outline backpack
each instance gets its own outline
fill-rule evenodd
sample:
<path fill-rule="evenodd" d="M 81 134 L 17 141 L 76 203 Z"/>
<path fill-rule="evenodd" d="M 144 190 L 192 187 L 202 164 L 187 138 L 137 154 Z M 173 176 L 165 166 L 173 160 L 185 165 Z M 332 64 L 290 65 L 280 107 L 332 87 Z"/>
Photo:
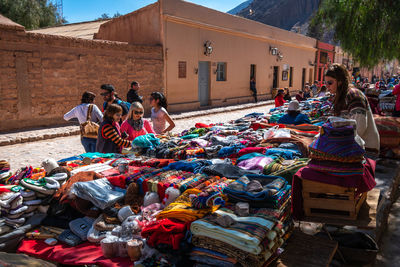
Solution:
<path fill-rule="evenodd" d="M 87 118 L 86 122 L 85 122 L 80 125 L 81 135 L 83 137 L 92 138 L 97 139 L 99 127 L 99 124 L 96 123 L 91 121 L 91 115 L 93 108 L 93 104 L 90 104 L 88 108 Z"/>
<path fill-rule="evenodd" d="M 129 112 L 131 105 L 131 103 L 127 102 L 117 98 L 117 100 L 116 98 L 117 104 L 121 105 L 122 104 L 126 106 Z M 103 105 L 103 112 L 104 112 L 106 108 L 107 102 L 104 102 Z"/>
<path fill-rule="evenodd" d="M 131 106 L 131 105 L 132 104 L 126 101 L 120 100 L 122 99 L 117 99 L 117 102 L 120 106 L 120 104 L 124 104 L 127 108 L 129 112 Z"/>

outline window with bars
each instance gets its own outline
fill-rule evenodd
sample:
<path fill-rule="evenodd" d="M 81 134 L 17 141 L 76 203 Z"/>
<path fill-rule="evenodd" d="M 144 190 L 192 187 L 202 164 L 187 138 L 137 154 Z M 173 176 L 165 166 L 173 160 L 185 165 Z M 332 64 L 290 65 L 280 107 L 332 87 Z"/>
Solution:
<path fill-rule="evenodd" d="M 216 80 L 219 81 L 226 81 L 226 75 L 227 63 L 225 62 L 218 62 L 217 65 L 216 76 L 217 74 Z"/>
<path fill-rule="evenodd" d="M 187 73 L 186 66 L 186 61 L 179 61 L 178 64 L 178 78 L 186 78 L 186 71 Z"/>

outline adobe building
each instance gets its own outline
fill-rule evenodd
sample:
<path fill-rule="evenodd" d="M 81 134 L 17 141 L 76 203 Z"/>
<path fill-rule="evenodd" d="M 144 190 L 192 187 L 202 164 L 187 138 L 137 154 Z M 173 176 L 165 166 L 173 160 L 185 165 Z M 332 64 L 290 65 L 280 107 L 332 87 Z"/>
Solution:
<path fill-rule="evenodd" d="M 170 111 L 193 110 L 202 107 L 228 105 L 253 101 L 249 87 L 250 76 L 254 76 L 256 80 L 256 85 L 260 99 L 269 99 L 273 88 L 289 87 L 293 93 L 302 88 L 306 81 L 313 81 L 314 63 L 316 51 L 316 40 L 302 35 L 239 17 L 224 13 L 191 3 L 178 0 L 159 0 L 159 1 L 129 14 L 116 18 L 101 25 L 94 39 L 110 40 L 142 45 L 161 45 L 163 49 L 164 71 L 164 82 L 162 90 L 167 96 Z"/>
<path fill-rule="evenodd" d="M 325 72 L 330 64 L 334 63 L 335 59 L 335 46 L 327 43 L 322 42 L 318 40 L 316 42 L 317 51 L 315 56 L 316 60 L 315 71 L 315 80 L 317 80 L 321 82 L 325 80 Z"/>
<path fill-rule="evenodd" d="M 99 28 L 94 23 L 62 26 L 56 31 L 64 31 L 65 37 L 60 34 L 32 32 L 25 31 L 24 27 L 0 15 L 0 128 L 0 132 L 29 127 L 50 126 L 64 124 L 63 115 L 72 108 L 80 103 L 82 93 L 87 90 L 97 93 L 96 103 L 100 108 L 103 101 L 100 95 L 100 85 L 104 83 L 112 83 L 125 99 L 131 80 L 138 79 L 150 90 L 157 90 L 163 86 L 163 52 L 160 45 L 136 45 L 114 41 L 93 40 L 93 34 L 87 33 L 93 30 L 93 26 Z M 80 31 L 85 33 L 79 37 L 73 35 Z M 68 37 L 67 32 L 73 34 Z M 43 29 L 49 31 L 52 29 Z"/>

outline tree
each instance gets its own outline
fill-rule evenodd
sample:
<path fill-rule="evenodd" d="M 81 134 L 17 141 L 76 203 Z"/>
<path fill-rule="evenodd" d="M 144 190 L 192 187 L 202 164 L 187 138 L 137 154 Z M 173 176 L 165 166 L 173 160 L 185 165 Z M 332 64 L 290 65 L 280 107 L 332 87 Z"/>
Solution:
<path fill-rule="evenodd" d="M 114 18 L 116 18 L 122 16 L 122 14 L 121 14 L 117 11 L 118 12 L 114 14 L 113 17 Z"/>
<path fill-rule="evenodd" d="M 103 13 L 98 19 L 109 19 L 110 17 L 107 13 Z"/>
<path fill-rule="evenodd" d="M 49 26 L 58 25 L 66 22 L 66 20 L 59 15 L 55 7 L 52 3 L 47 0 L 0 0 L 0 14 L 5 16 L 17 23 L 23 25 L 27 29 L 34 29 Z"/>
<path fill-rule="evenodd" d="M 396 0 L 322 0 L 320 8 L 312 23 L 320 25 L 322 21 L 326 29 L 333 29 L 335 33 L 335 39 L 339 41 L 341 46 L 345 51 L 350 53 L 354 59 L 358 61 L 362 67 L 367 67 L 371 68 L 383 60 L 387 60 L 400 59 L 400 17 L 398 11 L 400 8 L 400 1 Z"/>

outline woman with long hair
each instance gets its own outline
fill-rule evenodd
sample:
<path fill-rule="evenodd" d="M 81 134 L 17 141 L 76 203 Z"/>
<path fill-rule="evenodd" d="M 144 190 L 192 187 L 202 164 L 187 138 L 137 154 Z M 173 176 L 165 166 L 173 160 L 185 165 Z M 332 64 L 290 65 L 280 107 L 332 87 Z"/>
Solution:
<path fill-rule="evenodd" d="M 375 154 L 379 153 L 380 143 L 379 134 L 366 96 L 359 90 L 350 86 L 350 81 L 349 74 L 345 66 L 338 64 L 332 64 L 325 73 L 325 80 L 328 91 L 334 96 L 333 105 L 333 112 L 335 116 L 356 120 L 357 134 L 364 140 L 366 151 Z"/>
<path fill-rule="evenodd" d="M 121 132 L 124 133 L 124 132 L 128 135 L 127 140 L 133 141 L 136 137 L 150 133 L 155 133 L 149 121 L 145 119 L 143 119 L 144 109 L 141 103 L 139 102 L 133 102 L 128 113 L 128 118 L 122 123 L 121 128 Z"/>
<path fill-rule="evenodd" d="M 131 142 L 122 138 L 120 128 L 119 122 L 121 118 L 122 114 L 122 109 L 120 105 L 116 104 L 109 104 L 106 109 L 104 115 L 103 121 L 100 126 L 96 146 L 96 152 L 105 153 L 121 153 L 122 148 L 131 146 Z"/>
<path fill-rule="evenodd" d="M 150 103 L 152 107 L 151 112 L 151 119 L 153 123 L 153 127 L 154 131 L 158 134 L 164 134 L 172 130 L 175 126 L 175 124 L 172 119 L 168 113 L 167 108 L 167 101 L 165 95 L 160 92 L 152 92 L 150 98 Z M 166 128 L 166 122 L 170 125 Z"/>

